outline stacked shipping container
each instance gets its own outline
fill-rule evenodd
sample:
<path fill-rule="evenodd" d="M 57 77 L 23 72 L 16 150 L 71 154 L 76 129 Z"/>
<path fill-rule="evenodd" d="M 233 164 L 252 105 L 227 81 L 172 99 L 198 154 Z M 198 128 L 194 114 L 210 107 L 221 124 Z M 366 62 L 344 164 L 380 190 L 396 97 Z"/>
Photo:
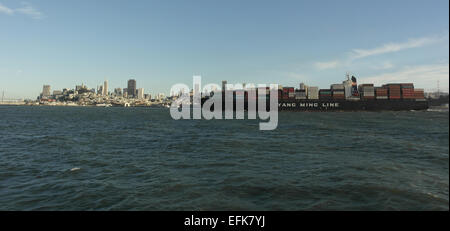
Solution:
<path fill-rule="evenodd" d="M 360 94 L 362 100 L 370 100 L 374 99 L 381 100 L 393 99 L 396 100 L 400 99 L 411 100 L 424 99 L 424 89 L 414 89 L 414 85 L 411 83 L 396 83 L 392 84 L 387 84 L 380 87 L 376 87 L 372 84 L 362 84 L 358 86 L 358 91 Z M 282 89 L 278 89 L 278 95 L 279 99 L 301 99 L 342 100 L 346 100 L 346 89 L 344 84 L 332 84 L 329 89 L 320 89 L 317 87 L 309 87 L 303 84 L 302 84 L 300 89 L 296 89 L 293 87 L 283 87 Z M 267 99 L 270 95 L 270 87 L 264 87 L 262 88 L 257 88 L 257 92 L 256 97 L 265 91 Z M 243 97 L 248 100 L 248 95 L 246 91 L 241 93 L 239 90 L 234 92 L 234 97 L 239 98 Z"/>
<path fill-rule="evenodd" d="M 319 99 L 319 91 L 318 87 L 308 87 L 307 90 L 307 95 L 308 99 Z"/>
<path fill-rule="evenodd" d="M 388 99 L 388 89 L 386 88 L 381 87 L 377 87 L 376 89 L 375 87 L 375 91 L 376 99 L 379 100 L 383 100 Z"/>
<path fill-rule="evenodd" d="M 388 85 L 383 85 L 384 88 L 385 86 L 388 90 L 389 99 L 394 99 L 392 100 L 401 99 L 401 85 L 399 84 L 386 84 Z"/>
<path fill-rule="evenodd" d="M 366 100 L 370 100 L 375 99 L 374 85 L 372 84 L 363 84 L 359 86 L 359 90 L 361 98 L 362 99 Z"/>
<path fill-rule="evenodd" d="M 307 99 L 307 94 L 306 90 L 302 89 L 304 90 L 300 89 L 297 89 L 295 92 L 295 99 Z"/>
<path fill-rule="evenodd" d="M 414 98 L 417 99 L 425 99 L 424 90 L 422 89 L 414 89 Z"/>
<path fill-rule="evenodd" d="M 414 89 L 404 88 L 406 89 L 402 89 L 402 98 L 405 99 L 415 99 L 414 94 Z"/>
<path fill-rule="evenodd" d="M 329 89 L 320 89 L 319 92 L 319 99 L 323 100 L 332 99 L 332 91 Z"/>
<path fill-rule="evenodd" d="M 345 100 L 345 94 L 344 90 L 334 90 L 333 89 L 332 94 L 333 99 L 341 100 Z"/>
<path fill-rule="evenodd" d="M 402 98 L 405 99 L 414 99 L 414 85 L 412 83 L 408 83 L 406 84 L 402 84 L 400 85 L 401 87 Z"/>
<path fill-rule="evenodd" d="M 332 94 L 332 98 L 338 100 L 344 100 L 345 98 L 345 89 L 344 84 L 332 84 L 331 87 Z"/>
<path fill-rule="evenodd" d="M 284 86 L 283 91 L 282 99 L 294 99 L 295 97 L 295 91 L 293 87 L 285 87 Z"/>

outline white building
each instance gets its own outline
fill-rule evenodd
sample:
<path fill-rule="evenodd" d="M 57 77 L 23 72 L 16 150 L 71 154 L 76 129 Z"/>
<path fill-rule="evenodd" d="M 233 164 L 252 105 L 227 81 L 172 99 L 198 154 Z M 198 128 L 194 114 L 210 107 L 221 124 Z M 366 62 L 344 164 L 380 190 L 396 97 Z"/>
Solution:
<path fill-rule="evenodd" d="M 140 99 L 144 99 L 144 89 L 142 88 L 138 88 L 137 91 L 137 98 Z"/>
<path fill-rule="evenodd" d="M 106 79 L 104 82 L 102 93 L 103 96 L 107 96 L 108 94 L 108 82 Z"/>

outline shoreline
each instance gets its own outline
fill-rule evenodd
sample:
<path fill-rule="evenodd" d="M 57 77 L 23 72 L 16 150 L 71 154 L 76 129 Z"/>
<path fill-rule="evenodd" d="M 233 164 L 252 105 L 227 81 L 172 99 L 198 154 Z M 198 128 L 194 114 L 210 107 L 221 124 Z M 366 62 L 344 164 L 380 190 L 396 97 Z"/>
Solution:
<path fill-rule="evenodd" d="M 124 108 L 128 107 L 133 108 L 139 107 L 156 108 L 166 108 L 165 106 L 161 105 L 140 106 L 106 106 L 88 105 L 55 105 L 41 104 L 35 105 L 37 104 L 30 104 L 22 103 L 24 104 L 19 104 L 15 103 L 17 104 L 0 104 L 0 107 L 5 106 L 20 106 L 39 107 L 85 107 L 104 108 L 112 107 L 117 108 Z"/>

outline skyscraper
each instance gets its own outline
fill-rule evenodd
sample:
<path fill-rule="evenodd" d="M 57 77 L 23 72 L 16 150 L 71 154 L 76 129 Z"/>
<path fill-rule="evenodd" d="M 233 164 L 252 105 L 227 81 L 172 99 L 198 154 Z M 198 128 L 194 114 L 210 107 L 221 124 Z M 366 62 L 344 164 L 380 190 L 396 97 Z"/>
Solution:
<path fill-rule="evenodd" d="M 115 88 L 114 92 L 115 96 L 121 96 L 122 94 L 122 89 L 120 88 Z"/>
<path fill-rule="evenodd" d="M 99 85 L 101 86 L 97 86 L 97 95 L 103 95 L 103 86 Z"/>
<path fill-rule="evenodd" d="M 108 82 L 106 79 L 104 82 L 102 94 L 103 96 L 107 96 L 108 94 Z"/>
<path fill-rule="evenodd" d="M 131 79 L 129 80 L 128 81 L 127 91 L 128 93 L 128 97 L 134 97 L 136 94 L 136 80 L 132 79 Z"/>
<path fill-rule="evenodd" d="M 123 92 L 122 90 L 123 94 L 123 97 L 127 98 L 128 96 L 128 89 L 127 88 L 123 88 Z"/>
<path fill-rule="evenodd" d="M 144 99 L 144 89 L 143 88 L 139 88 L 138 90 L 137 88 L 137 98 L 140 99 Z"/>
<path fill-rule="evenodd" d="M 42 96 L 47 97 L 51 95 L 50 91 L 51 89 L 50 85 L 44 85 L 43 87 Z"/>

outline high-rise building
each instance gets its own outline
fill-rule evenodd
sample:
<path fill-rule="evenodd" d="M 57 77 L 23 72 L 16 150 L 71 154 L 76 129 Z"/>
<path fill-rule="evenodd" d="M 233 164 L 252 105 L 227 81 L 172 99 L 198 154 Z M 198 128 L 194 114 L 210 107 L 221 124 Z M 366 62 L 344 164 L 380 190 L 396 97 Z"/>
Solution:
<path fill-rule="evenodd" d="M 129 80 L 128 81 L 127 91 L 128 93 L 128 97 L 132 97 L 136 96 L 136 80 L 132 79 L 131 79 Z"/>
<path fill-rule="evenodd" d="M 300 87 L 299 85 L 300 89 L 301 90 L 305 90 L 305 84 L 304 83 L 300 83 Z"/>
<path fill-rule="evenodd" d="M 97 86 L 97 95 L 103 95 L 103 86 Z"/>
<path fill-rule="evenodd" d="M 122 89 L 120 88 L 115 88 L 114 90 L 114 94 L 117 96 L 121 96 L 122 94 Z"/>
<path fill-rule="evenodd" d="M 107 96 L 108 94 L 108 82 L 106 79 L 104 82 L 102 94 L 103 96 Z"/>
<path fill-rule="evenodd" d="M 140 99 L 144 99 L 144 89 L 143 88 L 139 88 L 138 90 L 137 88 L 137 98 Z"/>
<path fill-rule="evenodd" d="M 51 92 L 51 88 L 50 85 L 44 85 L 43 87 L 42 96 L 47 97 L 51 95 L 50 90 Z"/>

